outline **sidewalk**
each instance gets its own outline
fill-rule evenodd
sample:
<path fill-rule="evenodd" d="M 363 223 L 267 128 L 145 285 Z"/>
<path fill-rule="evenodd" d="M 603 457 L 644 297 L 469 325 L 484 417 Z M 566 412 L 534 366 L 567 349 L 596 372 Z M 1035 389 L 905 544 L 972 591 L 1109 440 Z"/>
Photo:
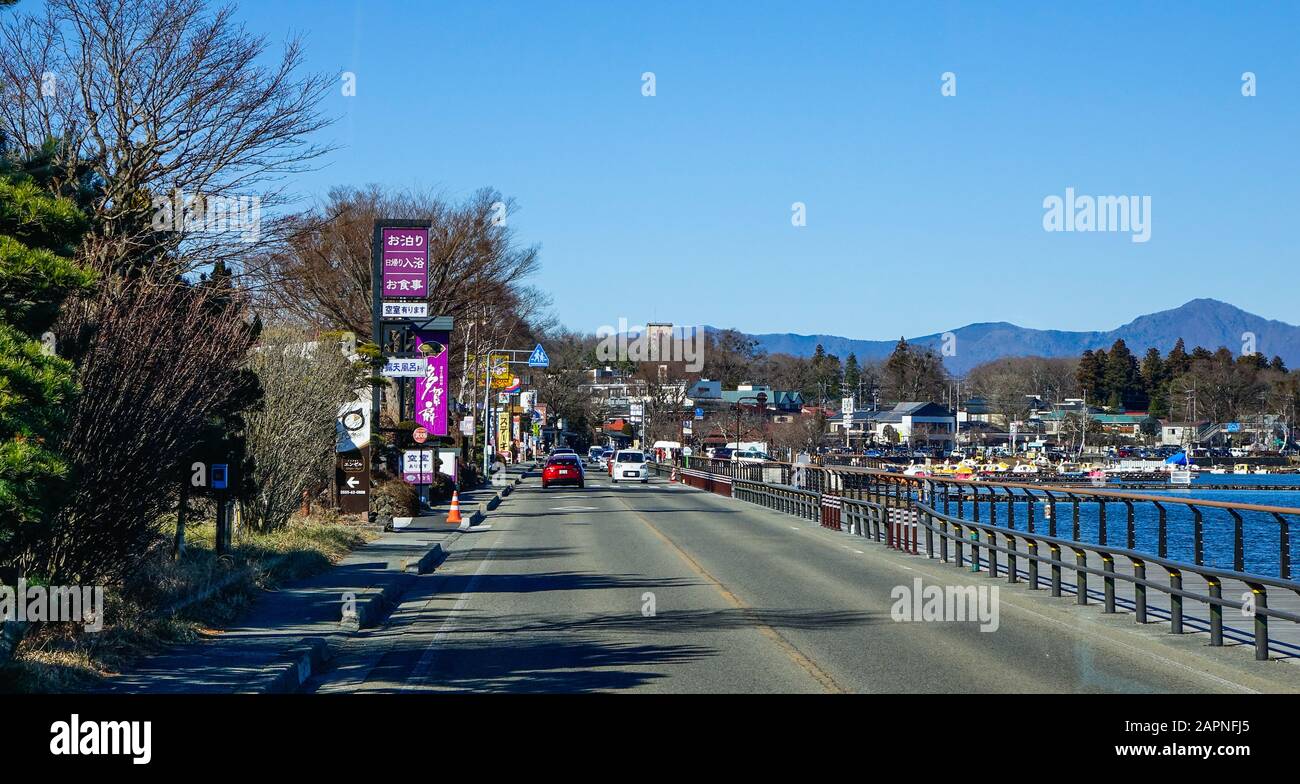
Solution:
<path fill-rule="evenodd" d="M 392 531 L 350 553 L 333 567 L 310 578 L 294 582 L 260 597 L 238 624 L 215 635 L 140 659 L 129 671 L 106 678 L 100 691 L 140 693 L 224 693 L 284 690 L 308 674 L 294 669 L 305 656 L 310 662 L 304 670 L 315 669 L 332 648 L 354 632 L 340 626 L 343 594 L 382 590 L 396 597 L 417 575 L 403 571 L 403 561 L 419 559 L 439 544 L 445 554 L 464 532 L 449 524 L 444 530 Z M 494 497 L 500 488 L 486 487 L 460 493 L 461 512 L 467 517 L 480 503 Z M 445 519 L 449 503 L 438 506 L 436 513 Z M 522 470 L 510 471 L 512 478 L 522 475 Z"/>

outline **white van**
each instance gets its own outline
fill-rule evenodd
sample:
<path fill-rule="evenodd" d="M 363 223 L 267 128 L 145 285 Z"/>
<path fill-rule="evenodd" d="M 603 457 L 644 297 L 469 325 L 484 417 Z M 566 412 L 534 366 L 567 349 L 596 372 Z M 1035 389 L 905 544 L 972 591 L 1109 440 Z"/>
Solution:
<path fill-rule="evenodd" d="M 621 480 L 628 481 L 638 481 L 644 484 L 648 482 L 649 474 L 649 467 L 644 453 L 638 450 L 620 450 L 615 454 L 611 472 L 611 482 L 616 483 Z"/>

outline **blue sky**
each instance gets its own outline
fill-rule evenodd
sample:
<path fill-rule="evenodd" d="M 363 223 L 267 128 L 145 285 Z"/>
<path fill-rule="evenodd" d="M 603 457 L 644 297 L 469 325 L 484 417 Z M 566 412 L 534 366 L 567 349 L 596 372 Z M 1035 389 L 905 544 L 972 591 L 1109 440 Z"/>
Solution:
<path fill-rule="evenodd" d="M 305 35 L 311 69 L 357 73 L 357 96 L 333 95 L 326 108 L 341 119 L 322 136 L 343 147 L 294 187 L 309 200 L 340 183 L 432 187 L 455 199 L 488 184 L 517 199 L 521 209 L 508 217 L 523 241 L 542 245 L 543 272 L 532 282 L 551 293 L 561 322 L 587 332 L 624 318 L 735 327 L 752 332 L 816 332 L 876 339 L 935 332 L 979 321 L 1008 321 L 1037 328 L 1102 329 L 1202 296 L 1222 299 L 1264 316 L 1296 323 L 1300 113 L 1300 4 L 763 2 L 398 2 L 390 0 L 278 0 L 239 8 L 247 28 L 278 41 L 291 31 Z M 1043 230 L 1043 198 L 1071 187 L 1081 194 L 1151 196 L 1151 239 L 1140 244 L 1119 233 L 1050 233 Z M 1241 96 L 1242 72 L 1257 74 L 1257 96 Z M 956 73 L 957 96 L 941 96 L 941 73 Z M 791 226 L 793 202 L 807 204 L 807 226 Z M 657 96 L 643 97 L 641 74 L 655 72 Z"/>

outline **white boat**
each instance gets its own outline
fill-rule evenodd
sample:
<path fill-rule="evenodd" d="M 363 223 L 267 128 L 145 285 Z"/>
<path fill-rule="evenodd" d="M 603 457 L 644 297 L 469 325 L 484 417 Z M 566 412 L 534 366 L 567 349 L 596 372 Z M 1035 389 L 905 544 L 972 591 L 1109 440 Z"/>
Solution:
<path fill-rule="evenodd" d="M 1192 482 L 1192 472 L 1189 470 L 1172 470 L 1170 473 L 1170 485 L 1190 486 Z"/>

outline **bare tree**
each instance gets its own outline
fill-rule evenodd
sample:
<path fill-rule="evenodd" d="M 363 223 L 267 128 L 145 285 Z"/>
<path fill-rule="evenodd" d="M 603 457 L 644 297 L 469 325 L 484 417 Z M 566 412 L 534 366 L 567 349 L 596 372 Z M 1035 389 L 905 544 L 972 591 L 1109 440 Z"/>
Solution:
<path fill-rule="evenodd" d="M 25 555 L 25 571 L 73 582 L 120 579 L 161 537 L 158 520 L 174 505 L 183 473 L 211 418 L 233 400 L 248 393 L 249 378 L 240 372 L 256 331 L 243 317 L 241 305 L 210 289 L 168 288 L 136 283 L 105 303 L 78 301 L 65 316 L 69 330 L 90 334 L 78 369 L 81 391 L 62 445 L 78 480 L 64 508 Z"/>
<path fill-rule="evenodd" d="M 331 481 L 336 432 L 335 422 L 339 406 L 349 400 L 362 381 L 363 373 L 339 351 L 336 343 L 327 339 L 310 340 L 307 333 L 281 329 L 267 331 L 248 361 L 263 390 L 262 406 L 246 416 L 246 443 L 254 464 L 254 495 L 240 504 L 243 521 L 261 530 L 272 530 L 285 524 L 301 502 L 304 493 Z"/>
<path fill-rule="evenodd" d="M 330 148 L 311 142 L 310 136 L 329 123 L 317 106 L 334 81 L 328 74 L 302 74 L 303 51 L 299 40 L 289 40 L 278 58 L 270 57 L 266 40 L 249 34 L 233 19 L 233 7 L 211 8 L 207 0 L 47 0 L 43 11 L 16 15 L 0 23 L 0 83 L 5 84 L 5 100 L 0 103 L 0 130 L 19 157 L 50 151 L 48 139 L 61 140 L 53 152 L 56 190 L 86 192 L 87 166 L 95 183 L 86 209 L 98 220 L 82 252 L 92 267 L 104 272 L 150 271 L 163 280 L 222 260 L 237 272 L 252 243 L 272 241 L 284 226 L 268 212 L 287 201 L 281 181 L 285 175 L 306 169 Z M 213 209 L 242 197 L 249 211 L 257 198 L 257 235 L 241 220 L 239 230 L 231 230 L 228 212 Z M 182 211 L 163 211 L 181 193 Z"/>
<path fill-rule="evenodd" d="M 515 204 L 489 188 L 481 190 L 464 203 L 455 206 L 428 192 L 392 193 L 373 185 L 364 189 L 334 188 L 323 207 L 295 217 L 296 230 L 287 246 L 272 251 L 258 271 L 263 301 L 312 325 L 350 330 L 363 339 L 371 338 L 371 289 L 373 225 L 378 219 L 405 219 L 427 221 L 431 228 L 429 298 L 430 312 L 460 318 L 481 317 L 484 304 L 505 315 L 537 298 L 525 290 L 520 282 L 538 270 L 538 248 L 518 246 L 507 220 Z"/>
<path fill-rule="evenodd" d="M 595 425 L 602 424 L 605 410 L 583 385 L 590 381 L 588 372 L 594 365 L 595 338 L 563 330 L 555 330 L 545 336 L 551 362 L 549 368 L 533 372 L 533 386 L 538 394 L 538 401 L 546 406 L 548 416 L 564 418 L 570 430 L 582 433 L 594 432 Z"/>

